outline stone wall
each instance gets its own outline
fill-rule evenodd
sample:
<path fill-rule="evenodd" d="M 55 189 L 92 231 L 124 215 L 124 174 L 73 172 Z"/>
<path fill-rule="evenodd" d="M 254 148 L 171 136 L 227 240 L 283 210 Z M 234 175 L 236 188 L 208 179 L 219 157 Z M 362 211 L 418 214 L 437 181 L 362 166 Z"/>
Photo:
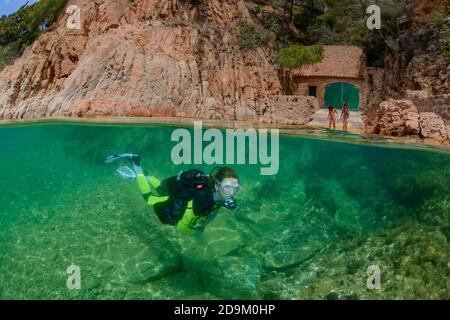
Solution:
<path fill-rule="evenodd" d="M 442 95 L 431 96 L 426 93 L 428 92 L 420 91 L 407 91 L 407 99 L 411 100 L 414 104 L 419 112 L 433 112 L 441 116 L 446 124 L 450 126 L 450 94 Z"/>
<path fill-rule="evenodd" d="M 265 115 L 261 120 L 267 123 L 275 123 L 293 125 L 304 125 L 311 121 L 313 115 L 320 107 L 317 98 L 308 96 L 298 95 L 294 95 L 286 96 L 280 95 L 278 96 L 272 96 L 270 99 L 271 109 L 269 115 Z"/>

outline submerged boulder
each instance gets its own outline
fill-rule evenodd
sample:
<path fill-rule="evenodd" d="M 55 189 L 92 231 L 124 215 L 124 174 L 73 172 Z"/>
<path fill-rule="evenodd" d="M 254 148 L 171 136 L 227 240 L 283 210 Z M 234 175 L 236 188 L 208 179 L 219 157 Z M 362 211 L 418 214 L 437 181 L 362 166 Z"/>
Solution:
<path fill-rule="evenodd" d="M 183 263 L 185 268 L 198 268 L 199 261 L 201 265 L 204 261 L 213 260 L 229 254 L 243 246 L 243 240 L 236 223 L 231 217 L 220 217 L 220 216 L 208 226 L 205 233 L 199 238 L 189 237 L 185 237 L 181 243 Z"/>
<path fill-rule="evenodd" d="M 181 261 L 178 255 L 168 250 L 154 247 L 149 247 L 143 249 L 133 256 L 122 265 L 121 276 L 128 282 L 139 284 L 147 283 L 147 282 L 158 279 L 175 272 L 181 268 Z"/>
<path fill-rule="evenodd" d="M 260 298 L 258 289 L 262 270 L 262 264 L 256 257 L 221 257 L 216 260 L 206 264 L 200 271 L 204 288 L 211 293 L 225 299 L 256 299 Z"/>
<path fill-rule="evenodd" d="M 284 246 L 276 250 L 269 251 L 265 253 L 264 260 L 264 268 L 269 269 L 280 270 L 298 265 L 314 256 L 318 251 L 320 247 L 319 243 L 310 243 L 300 247 L 288 246 Z"/>
<path fill-rule="evenodd" d="M 329 181 L 328 189 L 329 187 L 329 193 L 328 193 L 333 200 L 336 205 L 336 210 L 334 218 L 339 233 L 353 233 L 362 230 L 365 224 L 364 220 L 368 218 L 364 215 L 358 202 L 350 195 L 346 192 L 341 184 L 333 179 Z"/>
<path fill-rule="evenodd" d="M 274 231 L 263 238 L 260 242 L 259 250 L 262 254 L 265 269 L 272 270 L 280 270 L 296 266 L 311 258 L 320 250 L 321 244 L 325 243 L 330 236 L 331 228 L 333 227 L 332 220 L 326 217 L 327 213 L 323 210 L 318 210 L 315 208 L 305 208 L 303 211 L 303 216 L 298 215 L 292 217 L 281 224 Z M 322 229 L 319 229 L 319 224 Z"/>

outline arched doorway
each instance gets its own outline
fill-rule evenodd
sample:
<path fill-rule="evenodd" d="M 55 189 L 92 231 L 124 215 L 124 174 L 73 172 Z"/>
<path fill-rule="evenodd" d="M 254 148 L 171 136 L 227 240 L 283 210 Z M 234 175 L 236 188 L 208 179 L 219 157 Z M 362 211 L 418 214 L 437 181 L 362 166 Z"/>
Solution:
<path fill-rule="evenodd" d="M 340 83 L 334 83 L 328 84 L 325 88 L 325 107 L 331 105 L 340 110 L 344 102 L 348 103 L 350 110 L 355 111 L 359 111 L 359 101 L 360 89 L 356 86 L 349 83 Z"/>

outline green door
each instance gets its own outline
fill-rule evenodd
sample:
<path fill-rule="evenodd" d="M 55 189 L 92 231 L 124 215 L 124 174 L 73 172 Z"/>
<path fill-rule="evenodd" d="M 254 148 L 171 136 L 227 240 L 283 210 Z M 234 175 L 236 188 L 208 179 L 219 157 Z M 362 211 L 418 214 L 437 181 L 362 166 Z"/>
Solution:
<path fill-rule="evenodd" d="M 344 102 L 347 102 L 351 111 L 358 111 L 359 107 L 359 88 L 351 84 L 347 83 L 334 83 L 328 84 L 325 88 L 325 107 L 331 105 L 340 110 Z"/>

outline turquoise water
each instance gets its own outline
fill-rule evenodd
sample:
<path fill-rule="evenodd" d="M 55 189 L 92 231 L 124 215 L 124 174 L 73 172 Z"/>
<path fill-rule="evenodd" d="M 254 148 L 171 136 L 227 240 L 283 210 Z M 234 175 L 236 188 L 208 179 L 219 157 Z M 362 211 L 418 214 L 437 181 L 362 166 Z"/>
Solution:
<path fill-rule="evenodd" d="M 245 189 L 239 196 L 239 208 L 232 212 L 223 210 L 200 239 L 179 235 L 173 227 L 161 225 L 152 211 L 145 203 L 134 182 L 123 180 L 115 174 L 116 165 L 105 165 L 103 157 L 118 151 L 138 152 L 143 158 L 143 166 L 149 174 L 162 178 L 173 175 L 184 169 L 194 167 L 210 172 L 211 166 L 175 166 L 171 160 L 171 127 L 97 126 L 58 124 L 42 124 L 27 126 L 0 128 L 0 299 L 335 299 L 449 299 L 450 271 L 448 243 L 450 231 L 449 215 L 450 153 L 342 143 L 334 141 L 283 136 L 280 140 L 280 170 L 276 176 L 261 176 L 259 165 L 235 165 Z M 381 289 L 367 289 L 367 267 L 377 264 L 381 271 Z M 80 289 L 67 289 L 67 267 L 77 265 L 80 271 Z"/>

